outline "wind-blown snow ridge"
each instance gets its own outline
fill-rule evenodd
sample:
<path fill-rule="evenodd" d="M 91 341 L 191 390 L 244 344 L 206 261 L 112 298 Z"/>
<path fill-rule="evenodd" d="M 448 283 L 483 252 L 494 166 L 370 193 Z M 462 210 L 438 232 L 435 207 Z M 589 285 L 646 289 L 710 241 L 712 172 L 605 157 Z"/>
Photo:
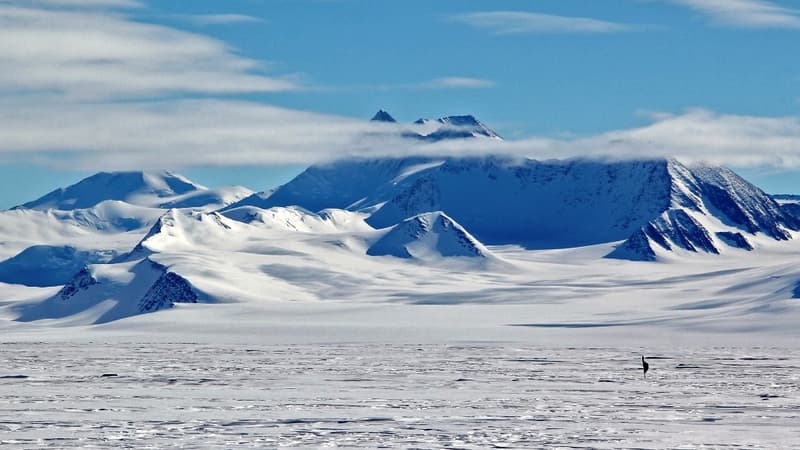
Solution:
<path fill-rule="evenodd" d="M 265 209 L 249 206 L 243 206 L 227 210 L 222 213 L 225 217 L 244 223 L 261 226 L 275 230 L 311 233 L 335 233 L 373 230 L 364 221 L 366 214 L 337 209 L 326 209 L 316 213 L 297 206 L 283 207 L 274 207 Z"/>
<path fill-rule="evenodd" d="M 216 240 L 224 239 L 235 223 L 218 213 L 188 212 L 175 209 L 171 209 L 161 216 L 149 231 L 136 246 L 129 257 L 132 257 L 142 251 L 147 252 L 160 252 L 170 249 L 180 249 L 187 248 L 197 245 L 203 245 Z"/>

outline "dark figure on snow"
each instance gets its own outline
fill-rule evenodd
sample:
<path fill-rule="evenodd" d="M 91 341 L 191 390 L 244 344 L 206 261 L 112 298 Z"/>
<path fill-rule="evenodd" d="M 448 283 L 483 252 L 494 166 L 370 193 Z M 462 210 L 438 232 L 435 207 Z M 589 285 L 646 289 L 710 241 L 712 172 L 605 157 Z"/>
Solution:
<path fill-rule="evenodd" d="M 648 372 L 649 368 L 649 363 L 646 361 L 644 356 L 642 354 L 641 359 L 642 359 L 642 363 L 643 375 L 645 379 L 646 377 L 646 373 Z"/>

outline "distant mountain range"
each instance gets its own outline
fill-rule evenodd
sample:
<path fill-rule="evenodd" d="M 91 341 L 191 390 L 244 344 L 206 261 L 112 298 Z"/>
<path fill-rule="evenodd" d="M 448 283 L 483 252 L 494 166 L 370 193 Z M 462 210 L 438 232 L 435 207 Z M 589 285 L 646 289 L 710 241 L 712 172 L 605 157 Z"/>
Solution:
<path fill-rule="evenodd" d="M 715 255 L 753 251 L 763 243 L 789 240 L 800 227 L 800 213 L 794 198 L 782 198 L 780 203 L 728 169 L 712 166 L 687 166 L 673 159 L 622 161 L 579 159 L 543 161 L 496 156 L 455 158 L 420 157 L 352 159 L 311 166 L 283 186 L 258 194 L 241 187 L 209 189 L 171 172 L 102 172 L 0 214 L 0 282 L 33 286 L 64 286 L 48 298 L 19 307 L 19 320 L 61 318 L 97 310 L 91 321 L 102 322 L 166 308 L 181 302 L 217 302 L 259 294 L 249 283 L 268 273 L 287 275 L 282 264 L 258 266 L 259 258 L 331 258 L 380 263 L 387 258 L 404 259 L 410 264 L 437 266 L 448 261 L 457 261 L 461 270 L 511 267 L 493 252 L 494 246 L 517 246 L 532 250 L 608 245 L 607 258 L 641 261 L 656 261 L 702 254 Z M 417 139 L 500 139 L 493 131 L 471 116 L 453 116 L 416 122 Z M 301 250 L 277 249 L 271 242 L 295 242 Z M 372 121 L 395 122 L 386 111 L 378 111 Z M 272 276 L 272 284 L 290 290 L 298 288 Z"/>

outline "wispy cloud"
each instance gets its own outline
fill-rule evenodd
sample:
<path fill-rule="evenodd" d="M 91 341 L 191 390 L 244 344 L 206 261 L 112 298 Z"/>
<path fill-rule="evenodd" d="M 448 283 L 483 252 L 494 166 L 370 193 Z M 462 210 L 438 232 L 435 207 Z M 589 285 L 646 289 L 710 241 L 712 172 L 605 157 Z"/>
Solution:
<path fill-rule="evenodd" d="M 767 166 L 787 168 L 800 168 L 800 116 L 769 117 L 723 114 L 704 109 L 692 109 L 679 114 L 648 112 L 651 122 L 641 127 L 616 130 L 589 136 L 560 139 L 556 138 L 536 137 L 514 141 L 486 142 L 477 140 L 436 144 L 440 152 L 450 154 L 474 154 L 503 153 L 538 158 L 592 157 L 605 158 L 636 159 L 674 157 L 687 162 L 705 162 L 743 167 L 752 166 Z"/>
<path fill-rule="evenodd" d="M 744 167 L 765 166 L 800 169 L 800 117 L 766 117 L 722 114 L 702 109 L 693 109 L 680 114 L 652 113 L 652 122 L 642 126 L 586 136 L 536 137 L 514 140 L 462 139 L 429 144 L 401 137 L 401 131 L 411 129 L 403 125 L 378 123 L 322 114 L 303 112 L 243 101 L 196 99 L 165 102 L 41 105 L 29 102 L 12 103 L 0 109 L 0 161 L 24 161 L 59 167 L 90 169 L 129 169 L 202 166 L 307 164 L 347 157 L 399 157 L 413 155 L 446 156 L 471 156 L 502 154 L 539 159 L 581 157 L 627 159 L 674 157 L 687 162 L 706 162 Z"/>
<path fill-rule="evenodd" d="M 0 94 L 39 93 L 59 94 L 66 97 L 90 99 L 151 97 L 173 93 L 230 93 L 291 90 L 301 88 L 292 77 L 267 75 L 261 62 L 242 57 L 224 43 L 213 38 L 160 25 L 138 22 L 112 7 L 118 4 L 127 6 L 130 2 L 115 0 L 92 0 L 88 3 L 64 0 L 22 1 L 12 3 L 0 2 L 0 79 Z M 71 8 L 81 4 L 81 9 Z"/>
<path fill-rule="evenodd" d="M 466 89 L 485 89 L 495 87 L 496 83 L 494 81 L 487 79 L 462 76 L 445 76 L 422 81 L 402 83 L 394 83 L 370 85 L 351 86 L 347 88 L 340 87 L 336 89 L 351 89 L 359 91 L 368 90 L 378 90 L 382 91 L 401 90 L 443 90 Z"/>
<path fill-rule="evenodd" d="M 180 15 L 171 15 L 169 17 L 187 22 L 197 26 L 225 25 L 249 23 L 257 23 L 264 22 L 264 20 L 260 18 L 252 16 L 239 14 L 182 14 Z"/>
<path fill-rule="evenodd" d="M 253 102 L 213 99 L 96 103 L 50 102 L 45 105 L 19 98 L 0 108 L 0 161 L 24 161 L 65 168 L 104 169 L 183 167 L 211 165 L 235 165 L 304 163 L 366 152 L 374 146 L 383 148 L 393 141 L 402 142 L 394 127 L 341 117 L 291 110 Z"/>
<path fill-rule="evenodd" d="M 0 4 L 14 4 L 26 6 L 46 6 L 66 8 L 143 8 L 144 4 L 137 0 L 0 0 Z"/>
<path fill-rule="evenodd" d="M 762 0 L 660 0 L 665 2 L 687 7 L 709 17 L 712 21 L 721 25 L 748 28 L 786 28 L 791 29 L 800 28 L 800 11 L 782 6 L 770 1 Z"/>
<path fill-rule="evenodd" d="M 486 11 L 461 14 L 450 17 L 452 21 L 465 24 L 474 27 L 488 30 L 496 34 L 547 33 L 611 33 L 631 31 L 637 27 L 626 24 L 590 18 L 562 16 L 519 11 Z"/>
<path fill-rule="evenodd" d="M 485 79 L 465 77 L 442 77 L 418 84 L 423 88 L 441 89 L 464 88 L 490 88 L 495 86 L 495 82 Z"/>

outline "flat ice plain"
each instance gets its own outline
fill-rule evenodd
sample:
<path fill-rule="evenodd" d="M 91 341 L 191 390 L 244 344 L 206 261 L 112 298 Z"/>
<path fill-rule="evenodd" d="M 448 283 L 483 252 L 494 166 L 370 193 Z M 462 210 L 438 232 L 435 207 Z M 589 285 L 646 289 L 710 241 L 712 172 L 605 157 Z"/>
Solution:
<path fill-rule="evenodd" d="M 233 345 L 192 343 L 110 344 L 88 343 L 4 343 L 0 392 L 0 445 L 4 448 L 52 448 L 147 447 L 154 448 L 243 447 L 482 448 L 786 448 L 800 447 L 800 358 L 796 350 L 778 348 L 694 347 L 650 354 L 651 371 L 645 381 L 637 364 L 640 348 L 551 347 L 510 344 L 424 344 Z"/>

